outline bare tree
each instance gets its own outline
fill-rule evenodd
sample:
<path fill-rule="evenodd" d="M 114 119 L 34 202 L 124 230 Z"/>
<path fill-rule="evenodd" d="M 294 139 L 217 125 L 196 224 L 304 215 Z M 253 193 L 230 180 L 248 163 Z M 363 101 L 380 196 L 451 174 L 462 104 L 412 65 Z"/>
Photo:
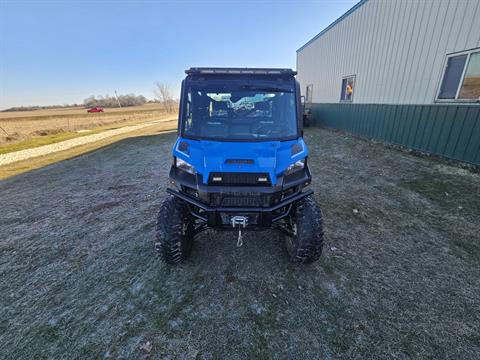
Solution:
<path fill-rule="evenodd" d="M 157 82 L 154 84 L 156 85 L 156 89 L 154 91 L 156 97 L 163 105 L 165 109 L 165 111 L 169 112 L 173 112 L 175 109 L 175 101 L 174 101 L 170 87 L 163 83 Z"/>

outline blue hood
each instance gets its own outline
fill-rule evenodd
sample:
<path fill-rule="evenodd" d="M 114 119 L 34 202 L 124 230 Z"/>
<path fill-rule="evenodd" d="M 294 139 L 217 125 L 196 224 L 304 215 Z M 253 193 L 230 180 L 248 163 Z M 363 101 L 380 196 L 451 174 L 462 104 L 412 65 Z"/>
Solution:
<path fill-rule="evenodd" d="M 277 184 L 277 176 L 281 176 L 288 166 L 298 160 L 305 158 L 308 154 L 308 150 L 302 138 L 296 140 L 282 141 L 252 142 L 228 142 L 205 140 L 194 140 L 179 137 L 177 140 L 173 149 L 173 156 L 180 158 L 193 165 L 196 171 L 203 176 L 203 181 L 206 185 L 211 172 L 248 172 L 269 173 L 273 185 Z M 252 160 L 248 163 L 227 163 L 227 160 Z M 292 146 L 295 146 L 298 152 L 292 156 Z"/>

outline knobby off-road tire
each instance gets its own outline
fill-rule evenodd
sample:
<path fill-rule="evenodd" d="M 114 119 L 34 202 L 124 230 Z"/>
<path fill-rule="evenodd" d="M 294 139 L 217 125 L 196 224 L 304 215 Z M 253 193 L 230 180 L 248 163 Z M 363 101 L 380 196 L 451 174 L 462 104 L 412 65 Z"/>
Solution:
<path fill-rule="evenodd" d="M 192 250 L 194 237 L 194 221 L 188 212 L 185 204 L 169 194 L 163 201 L 157 218 L 156 231 L 156 240 L 155 247 L 161 258 L 167 263 L 172 264 L 176 264 L 188 258 Z"/>
<path fill-rule="evenodd" d="M 310 121 L 307 116 L 304 115 L 303 118 L 303 126 L 306 127 L 310 127 Z"/>
<path fill-rule="evenodd" d="M 292 237 L 286 236 L 286 247 L 290 258 L 293 262 L 302 264 L 311 263 L 319 259 L 321 255 L 324 239 L 323 225 L 322 218 L 322 214 L 320 209 L 312 197 L 308 197 L 298 202 L 295 214 L 292 218 L 292 222 L 294 234 Z"/>

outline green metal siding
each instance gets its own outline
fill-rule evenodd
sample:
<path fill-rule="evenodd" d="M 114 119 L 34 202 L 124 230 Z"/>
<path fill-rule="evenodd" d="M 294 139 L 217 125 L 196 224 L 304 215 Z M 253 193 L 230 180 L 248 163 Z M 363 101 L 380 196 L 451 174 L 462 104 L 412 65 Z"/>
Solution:
<path fill-rule="evenodd" d="M 380 140 L 433 154 L 474 164 L 480 165 L 480 105 L 473 104 L 469 105 L 455 104 L 411 105 L 363 104 L 347 104 L 343 103 L 329 104 L 317 104 L 312 104 L 312 112 L 315 124 L 345 131 L 366 137 Z"/>

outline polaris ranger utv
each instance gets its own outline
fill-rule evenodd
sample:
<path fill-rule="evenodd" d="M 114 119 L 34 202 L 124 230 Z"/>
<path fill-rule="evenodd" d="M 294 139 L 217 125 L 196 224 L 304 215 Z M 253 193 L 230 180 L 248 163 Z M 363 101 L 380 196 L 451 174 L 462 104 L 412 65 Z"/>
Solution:
<path fill-rule="evenodd" d="M 156 249 L 167 263 L 177 263 L 187 258 L 191 252 L 195 235 L 208 228 L 233 230 L 238 233 L 237 246 L 242 246 L 243 240 L 242 232 L 248 229 L 257 230 L 273 228 L 280 230 L 285 236 L 286 249 L 292 261 L 300 263 L 309 263 L 317 260 L 321 254 L 323 242 L 322 216 L 319 208 L 311 196 L 313 190 L 305 190 L 312 180 L 308 165 L 308 149 L 302 137 L 302 111 L 299 86 L 295 78 L 296 72 L 289 69 L 205 68 L 190 68 L 182 84 L 178 128 L 178 138 L 173 148 L 173 162 L 169 176 L 172 184 L 158 214 L 156 233 Z"/>

